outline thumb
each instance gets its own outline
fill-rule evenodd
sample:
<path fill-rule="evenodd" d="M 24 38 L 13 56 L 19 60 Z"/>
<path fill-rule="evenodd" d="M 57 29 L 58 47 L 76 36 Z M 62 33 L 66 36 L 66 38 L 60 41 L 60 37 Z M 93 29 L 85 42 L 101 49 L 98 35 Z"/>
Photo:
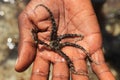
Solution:
<path fill-rule="evenodd" d="M 36 49 L 34 43 L 34 41 L 33 41 L 31 33 L 32 25 L 30 21 L 25 13 L 23 13 L 19 16 L 18 20 L 19 32 L 20 40 L 19 38 L 20 42 L 19 40 L 18 53 L 18 58 L 16 62 L 15 69 L 16 71 L 20 72 L 25 70 L 30 66 L 33 61 L 35 57 L 35 53 Z"/>

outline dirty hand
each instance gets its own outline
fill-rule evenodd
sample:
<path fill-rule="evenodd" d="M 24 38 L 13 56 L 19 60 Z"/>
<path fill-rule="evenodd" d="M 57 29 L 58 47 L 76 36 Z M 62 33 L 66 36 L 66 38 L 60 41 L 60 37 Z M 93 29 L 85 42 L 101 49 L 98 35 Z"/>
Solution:
<path fill-rule="evenodd" d="M 50 65 L 51 62 L 53 64 L 52 73 L 52 79 L 55 80 L 69 80 L 70 76 L 71 75 L 72 80 L 87 80 L 89 79 L 87 75 L 78 75 L 71 73 L 70 75 L 70 71 L 67 64 L 65 59 L 58 54 L 51 50 L 47 49 L 42 45 L 38 44 L 36 48 L 35 43 L 31 30 L 35 27 L 37 27 L 41 32 L 38 33 L 38 37 L 39 39 L 45 41 L 43 42 L 49 43 L 49 41 L 52 24 L 51 25 L 50 15 L 46 9 L 40 6 L 37 5 L 42 4 L 46 6 L 50 9 L 54 16 L 58 29 L 58 30 L 57 34 L 60 35 L 68 33 L 77 34 L 81 34 L 85 37 L 81 40 L 76 40 L 76 38 L 71 38 L 62 40 L 61 42 L 69 42 L 77 44 L 83 47 L 89 54 L 93 62 L 91 62 L 91 66 L 93 70 L 96 74 L 100 80 L 115 80 L 112 74 L 106 64 L 104 60 L 102 48 L 102 43 L 101 34 L 98 23 L 97 22 L 95 14 L 92 8 L 92 6 L 90 0 L 31 0 L 19 17 L 19 32 L 20 38 L 18 52 L 19 53 L 16 65 L 15 66 L 16 71 L 21 72 L 27 69 L 31 64 L 34 61 L 32 73 L 31 78 L 31 80 L 47 80 L 49 75 Z M 67 46 L 62 49 L 62 50 L 71 60 L 73 63 L 76 71 L 86 74 L 88 73 L 87 71 L 86 54 L 81 50 L 74 47 Z"/>

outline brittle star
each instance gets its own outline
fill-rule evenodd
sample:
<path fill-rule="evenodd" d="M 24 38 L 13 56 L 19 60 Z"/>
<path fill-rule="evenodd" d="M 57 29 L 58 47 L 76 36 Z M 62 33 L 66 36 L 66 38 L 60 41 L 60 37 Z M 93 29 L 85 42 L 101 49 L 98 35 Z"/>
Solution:
<path fill-rule="evenodd" d="M 36 27 L 33 27 L 35 28 L 31 30 L 33 31 L 31 31 L 33 35 L 34 40 L 37 45 L 39 44 L 43 45 L 48 48 L 57 53 L 65 59 L 67 63 L 69 68 L 70 68 L 70 70 L 73 74 L 82 75 L 89 75 L 87 73 L 83 73 L 76 71 L 72 61 L 65 53 L 61 50 L 63 47 L 70 46 L 80 49 L 85 53 L 87 57 L 90 62 L 93 62 L 88 52 L 81 46 L 77 44 L 68 42 L 61 43 L 61 39 L 62 40 L 66 38 L 70 38 L 79 37 L 81 38 L 81 40 L 85 37 L 83 35 L 79 34 L 67 34 L 59 35 L 59 37 L 57 33 L 58 29 L 58 28 L 53 15 L 51 11 L 50 12 L 49 8 L 42 4 L 40 4 L 35 7 L 37 8 L 39 6 L 41 6 L 45 8 L 48 12 L 50 16 L 50 18 L 52 25 L 52 29 L 50 35 L 50 40 L 49 44 L 39 39 L 38 38 L 37 33 L 41 31 Z"/>

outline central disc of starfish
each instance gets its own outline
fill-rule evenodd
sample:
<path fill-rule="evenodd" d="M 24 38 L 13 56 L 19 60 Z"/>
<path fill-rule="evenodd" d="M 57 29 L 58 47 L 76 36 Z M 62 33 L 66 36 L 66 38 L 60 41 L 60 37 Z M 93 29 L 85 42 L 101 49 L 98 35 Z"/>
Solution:
<path fill-rule="evenodd" d="M 55 40 L 54 40 L 52 41 L 51 41 L 49 45 L 50 45 L 50 48 L 54 50 L 59 49 L 59 44 L 60 46 L 59 41 Z"/>

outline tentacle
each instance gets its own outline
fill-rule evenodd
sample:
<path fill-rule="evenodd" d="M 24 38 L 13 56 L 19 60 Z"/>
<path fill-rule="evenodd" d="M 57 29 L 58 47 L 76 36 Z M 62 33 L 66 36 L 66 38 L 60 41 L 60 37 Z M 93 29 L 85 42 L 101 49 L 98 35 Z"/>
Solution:
<path fill-rule="evenodd" d="M 50 46 L 46 43 L 41 40 L 38 40 L 38 44 L 44 45 L 46 47 L 50 48 Z"/>
<path fill-rule="evenodd" d="M 83 35 L 79 34 L 64 34 L 62 35 L 61 35 L 57 38 L 60 42 L 62 39 L 69 38 L 80 37 L 80 41 L 81 40 L 85 37 Z"/>
<path fill-rule="evenodd" d="M 33 38 L 37 47 L 38 43 L 39 44 L 43 45 L 47 47 L 49 47 L 49 45 L 41 40 L 38 39 L 38 37 L 37 33 L 39 32 L 38 28 L 35 28 L 31 30 L 33 37 Z"/>
<path fill-rule="evenodd" d="M 66 60 L 69 68 L 70 68 L 70 70 L 73 74 L 80 75 L 85 75 L 86 77 L 87 73 L 79 72 L 76 71 L 72 61 L 70 59 L 64 52 L 60 50 L 56 50 L 55 52 L 56 52 Z"/>
<path fill-rule="evenodd" d="M 64 42 L 66 43 L 61 43 L 60 48 L 62 48 L 66 46 L 70 46 L 81 49 L 87 56 L 87 57 L 90 62 L 94 62 L 93 61 L 90 56 L 88 52 L 81 46 L 80 45 L 68 42 Z"/>
<path fill-rule="evenodd" d="M 35 42 L 38 40 L 38 35 L 37 37 L 38 30 L 39 29 L 35 28 L 31 30 L 32 35 Z"/>
<path fill-rule="evenodd" d="M 55 21 L 54 17 L 52 13 L 48 7 L 42 4 L 38 4 L 35 8 L 35 9 L 40 6 L 44 7 L 48 12 L 49 13 L 52 25 L 52 29 L 50 39 L 51 37 L 51 41 L 54 40 L 58 39 L 57 38 L 57 32 L 58 28 Z"/>

